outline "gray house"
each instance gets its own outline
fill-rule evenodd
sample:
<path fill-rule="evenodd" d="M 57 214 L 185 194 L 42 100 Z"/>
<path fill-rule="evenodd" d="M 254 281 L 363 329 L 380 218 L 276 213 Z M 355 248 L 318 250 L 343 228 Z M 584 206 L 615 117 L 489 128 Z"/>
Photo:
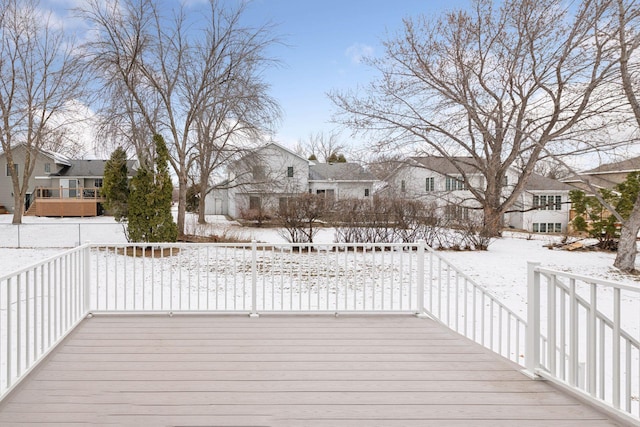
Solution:
<path fill-rule="evenodd" d="M 24 207 L 26 213 L 38 216 L 96 216 L 101 212 L 100 205 L 102 199 L 99 191 L 102 185 L 106 160 L 90 160 L 72 159 L 60 154 L 44 150 L 39 150 L 36 155 L 35 169 L 28 182 L 28 189 Z M 15 210 L 12 186 L 6 157 L 3 152 L 0 156 L 0 164 L 4 165 L 3 172 L 0 176 L 0 206 L 4 206 L 10 213 Z M 21 175 L 26 157 L 26 148 L 21 145 L 12 150 L 14 162 Z M 127 162 L 130 177 L 137 171 L 137 161 L 131 160 Z"/>

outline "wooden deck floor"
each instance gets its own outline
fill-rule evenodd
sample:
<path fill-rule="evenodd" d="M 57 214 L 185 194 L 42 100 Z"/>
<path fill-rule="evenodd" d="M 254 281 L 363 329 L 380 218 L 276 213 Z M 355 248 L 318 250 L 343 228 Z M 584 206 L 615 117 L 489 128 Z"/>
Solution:
<path fill-rule="evenodd" d="M 529 380 L 514 366 L 431 321 L 405 316 L 263 316 L 258 319 L 238 316 L 98 316 L 84 321 L 35 373 L 0 406 L 0 425 L 46 424 L 67 426 L 76 424 L 150 426 L 422 426 L 578 426 L 582 427 L 619 425 L 541 381 Z"/>

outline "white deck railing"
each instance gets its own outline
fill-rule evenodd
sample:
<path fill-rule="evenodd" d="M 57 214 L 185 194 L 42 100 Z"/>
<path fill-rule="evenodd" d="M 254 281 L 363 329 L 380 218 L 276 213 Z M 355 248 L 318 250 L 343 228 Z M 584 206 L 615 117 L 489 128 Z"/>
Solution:
<path fill-rule="evenodd" d="M 542 268 L 536 263 L 529 263 L 528 303 L 530 309 L 528 313 L 528 342 L 526 367 L 530 371 L 566 387 L 579 390 L 588 396 L 604 402 L 634 417 L 635 422 L 640 416 L 640 342 L 638 338 L 640 326 L 640 288 L 585 276 Z"/>
<path fill-rule="evenodd" d="M 506 358 L 524 366 L 524 360 L 522 356 L 525 346 L 526 322 L 503 304 L 487 289 L 477 283 L 431 248 L 429 248 L 428 265 L 425 272 L 427 278 L 426 293 L 426 309 L 430 316 L 457 332 Z"/>
<path fill-rule="evenodd" d="M 8 394 L 17 383 L 65 337 L 86 314 L 86 293 L 88 278 L 88 261 L 90 246 L 86 245 L 62 253 L 31 266 L 0 278 L 0 397 Z"/>
<path fill-rule="evenodd" d="M 155 244 L 150 248 L 146 245 L 121 244 L 109 245 L 84 245 L 0 279 L 0 397 L 6 395 L 87 313 L 148 312 L 240 312 L 253 315 L 270 312 L 308 313 L 313 312 L 410 313 L 425 314 L 463 335 L 513 361 L 526 366 L 528 371 L 576 390 L 584 389 L 595 402 L 604 402 L 635 421 L 638 417 L 638 386 L 640 375 L 638 331 L 623 324 L 622 310 L 627 303 L 625 292 L 638 299 L 637 288 L 549 270 L 531 264 L 529 271 L 529 309 L 527 323 L 439 254 L 424 244 L 252 244 Z M 579 283 L 585 283 L 589 291 L 585 297 Z M 604 308 L 603 301 L 611 301 L 611 309 Z"/>
<path fill-rule="evenodd" d="M 392 244 L 380 245 L 356 244 L 289 244 L 273 245 L 250 243 L 246 244 L 158 244 L 151 250 L 142 245 L 96 245 L 92 259 L 90 311 L 187 312 L 213 311 L 258 313 L 268 312 L 419 312 L 417 295 L 423 294 L 424 274 L 420 274 L 419 260 L 424 258 L 425 245 Z"/>

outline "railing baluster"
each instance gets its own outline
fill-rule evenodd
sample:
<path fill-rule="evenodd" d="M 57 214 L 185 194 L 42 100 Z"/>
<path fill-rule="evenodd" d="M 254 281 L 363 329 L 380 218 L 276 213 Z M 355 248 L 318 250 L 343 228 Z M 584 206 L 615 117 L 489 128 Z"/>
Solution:
<path fill-rule="evenodd" d="M 596 349 L 597 345 L 596 338 L 597 333 L 596 328 L 597 290 L 595 283 L 590 283 L 590 307 L 588 312 L 587 343 L 587 392 L 594 396 L 596 395 Z"/>
<path fill-rule="evenodd" d="M 620 379 L 621 369 L 620 365 L 621 353 L 621 344 L 620 340 L 621 336 L 620 325 L 621 319 L 620 306 L 621 290 L 618 288 L 613 288 L 613 302 L 614 306 L 613 310 L 612 347 L 613 358 L 612 375 L 612 385 L 613 389 L 612 398 L 613 404 L 615 408 L 620 408 Z M 601 346 L 604 347 L 604 335 L 600 338 L 602 342 Z"/>

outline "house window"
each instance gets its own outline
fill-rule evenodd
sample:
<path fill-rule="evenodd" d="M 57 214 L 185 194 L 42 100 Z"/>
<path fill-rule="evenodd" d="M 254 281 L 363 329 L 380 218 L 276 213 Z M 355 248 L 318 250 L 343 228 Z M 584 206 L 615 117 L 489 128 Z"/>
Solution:
<path fill-rule="evenodd" d="M 263 166 L 254 166 L 252 169 L 253 179 L 256 181 L 265 179 L 265 175 L 264 168 Z"/>
<path fill-rule="evenodd" d="M 260 210 L 261 208 L 261 198 L 257 196 L 250 196 L 249 199 L 249 209 L 252 210 Z"/>
<path fill-rule="evenodd" d="M 562 231 L 562 224 L 560 223 L 533 223 L 532 228 L 534 233 L 561 233 Z"/>
<path fill-rule="evenodd" d="M 50 173 L 51 171 L 51 164 L 49 163 L 45 163 L 44 166 L 44 172 L 46 173 Z"/>
<path fill-rule="evenodd" d="M 370 190 L 367 188 L 365 188 L 364 191 L 364 197 L 369 197 L 370 195 Z"/>
<path fill-rule="evenodd" d="M 507 186 L 508 184 L 508 177 L 506 176 L 504 176 L 502 182 L 502 186 Z"/>
<path fill-rule="evenodd" d="M 533 196 L 533 207 L 538 208 L 538 210 L 561 210 L 562 206 L 562 197 L 559 195 L 553 196 L 555 195 L 541 195 L 539 196 Z"/>
<path fill-rule="evenodd" d="M 447 205 L 445 208 L 445 215 L 447 219 L 452 220 L 469 220 L 469 208 L 467 207 L 456 205 Z"/>
<path fill-rule="evenodd" d="M 11 176 L 11 172 L 10 167 L 8 162 L 6 165 L 6 176 Z M 14 166 L 16 173 L 17 176 L 19 173 L 18 165 L 14 163 Z"/>
<path fill-rule="evenodd" d="M 96 178 L 94 181 L 94 187 L 99 188 L 103 187 L 103 179 L 101 178 Z"/>
<path fill-rule="evenodd" d="M 294 170 L 293 166 L 289 166 L 288 168 L 287 166 L 287 177 L 292 178 L 294 175 Z"/>
<path fill-rule="evenodd" d="M 404 193 L 406 192 L 406 182 L 407 181 L 403 180 L 401 182 L 401 187 L 400 191 Z"/>
<path fill-rule="evenodd" d="M 434 177 L 428 177 L 427 179 L 426 177 L 426 182 L 425 191 L 427 192 L 434 191 L 435 187 L 434 186 Z"/>
<path fill-rule="evenodd" d="M 455 177 L 451 176 L 447 176 L 446 179 L 445 184 L 445 188 L 447 191 L 464 190 L 466 189 L 466 186 L 463 177 L 459 176 Z"/>

